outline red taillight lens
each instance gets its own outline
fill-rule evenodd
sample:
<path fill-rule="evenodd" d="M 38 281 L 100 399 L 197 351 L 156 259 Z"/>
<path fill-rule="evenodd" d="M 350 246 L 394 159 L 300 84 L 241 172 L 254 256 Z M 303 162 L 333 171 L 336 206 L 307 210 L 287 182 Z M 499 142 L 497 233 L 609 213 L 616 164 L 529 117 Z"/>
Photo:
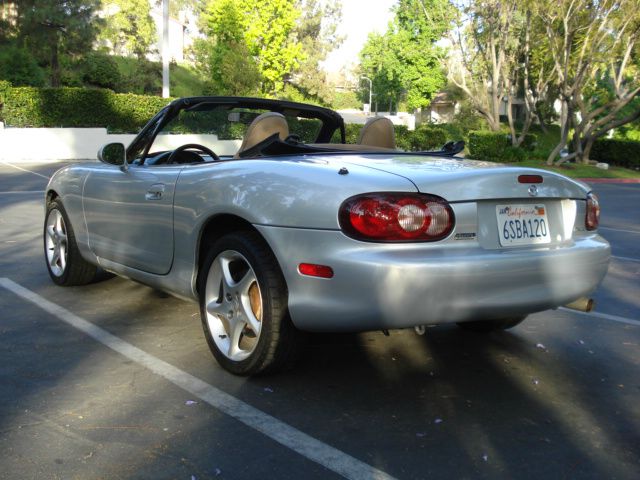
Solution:
<path fill-rule="evenodd" d="M 600 208 L 599 201 L 597 195 L 591 192 L 587 195 L 586 216 L 585 221 L 585 225 L 586 229 L 590 231 L 598 229 L 600 214 Z"/>
<path fill-rule="evenodd" d="M 298 268 L 299 272 L 303 275 L 316 277 L 323 278 L 333 278 L 334 273 L 331 267 L 323 265 L 311 264 L 305 263 L 301 263 Z"/>
<path fill-rule="evenodd" d="M 340 208 L 339 219 L 342 230 L 349 236 L 361 240 L 390 242 L 435 241 L 447 237 L 452 230 L 455 222 L 453 211 L 448 203 L 443 199 L 434 195 L 422 194 L 392 193 L 373 193 L 352 197 L 344 202 Z"/>

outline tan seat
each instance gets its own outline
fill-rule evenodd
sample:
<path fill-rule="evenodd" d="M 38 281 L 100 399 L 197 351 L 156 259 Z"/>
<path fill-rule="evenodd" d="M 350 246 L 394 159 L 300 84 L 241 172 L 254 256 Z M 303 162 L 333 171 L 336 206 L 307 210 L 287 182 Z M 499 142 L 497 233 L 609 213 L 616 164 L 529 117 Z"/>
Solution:
<path fill-rule="evenodd" d="M 266 112 L 256 117 L 249 126 L 245 134 L 240 148 L 233 158 L 239 158 L 241 152 L 251 148 L 273 135 L 277 133 L 281 140 L 285 140 L 289 135 L 289 129 L 285 118 L 282 114 L 274 112 Z"/>
<path fill-rule="evenodd" d="M 395 132 L 393 124 L 387 117 L 375 117 L 368 120 L 363 127 L 358 140 L 358 144 L 363 145 L 392 149 L 396 149 L 395 138 Z"/>
<path fill-rule="evenodd" d="M 395 132 L 393 123 L 387 117 L 375 117 L 368 120 L 363 127 L 359 137 L 358 144 L 376 147 L 394 149 L 396 148 L 395 139 Z"/>

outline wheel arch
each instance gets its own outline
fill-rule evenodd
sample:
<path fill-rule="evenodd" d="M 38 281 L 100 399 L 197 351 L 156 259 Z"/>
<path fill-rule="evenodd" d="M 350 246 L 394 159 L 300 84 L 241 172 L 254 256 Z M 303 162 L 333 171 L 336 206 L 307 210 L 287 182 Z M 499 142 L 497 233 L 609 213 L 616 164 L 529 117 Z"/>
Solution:
<path fill-rule="evenodd" d="M 53 201 L 59 198 L 60 196 L 56 190 L 52 189 L 48 189 L 46 193 L 45 199 L 46 205 L 50 204 Z"/>
<path fill-rule="evenodd" d="M 218 239 L 227 234 L 234 232 L 254 232 L 261 238 L 273 253 L 273 250 L 264 236 L 247 220 L 237 215 L 231 214 L 218 214 L 210 217 L 203 224 L 198 237 L 198 244 L 196 252 L 194 282 L 194 291 L 198 294 L 198 279 L 202 265 L 206 257 L 207 251 Z"/>

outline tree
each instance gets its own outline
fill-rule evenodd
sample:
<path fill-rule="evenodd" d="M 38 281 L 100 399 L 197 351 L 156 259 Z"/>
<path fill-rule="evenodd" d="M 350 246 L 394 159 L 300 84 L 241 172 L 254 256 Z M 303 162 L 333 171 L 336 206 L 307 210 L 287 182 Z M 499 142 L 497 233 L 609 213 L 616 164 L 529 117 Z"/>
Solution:
<path fill-rule="evenodd" d="M 196 57 L 201 68 L 208 72 L 215 93 L 227 95 L 250 95 L 258 92 L 261 78 L 257 63 L 250 52 L 244 36 L 245 28 L 242 11 L 235 0 L 221 0 L 211 5 L 206 12 L 205 19 L 208 38 L 196 42 Z"/>
<path fill-rule="evenodd" d="M 472 3 L 460 6 L 457 26 L 451 33 L 451 40 L 455 48 L 450 56 L 449 79 L 466 94 L 473 106 L 486 121 L 492 131 L 500 130 L 500 109 L 503 98 L 512 96 L 517 77 L 514 67 L 519 58 L 519 36 L 522 30 L 516 25 L 517 17 L 517 3 L 506 0 L 489 0 L 485 2 Z"/>
<path fill-rule="evenodd" d="M 148 0 L 105 0 L 103 3 L 107 16 L 104 28 L 100 33 L 100 39 L 107 42 L 117 54 L 127 56 L 132 54 L 139 58 L 145 57 L 157 40 L 157 34 L 155 24 L 150 14 L 150 5 Z"/>
<path fill-rule="evenodd" d="M 51 86 L 59 86 L 61 70 L 59 57 L 61 53 L 69 55 L 76 55 L 85 53 L 91 50 L 101 20 L 96 18 L 95 14 L 100 4 L 100 0 L 61 0 L 54 2 L 47 0 L 20 0 L 16 5 L 16 21 L 18 41 L 36 57 L 41 64 L 49 68 L 51 72 Z"/>
<path fill-rule="evenodd" d="M 375 93 L 376 111 L 378 104 L 383 105 L 389 105 L 389 110 L 392 110 L 392 105 L 397 105 L 404 91 L 404 87 L 402 81 L 402 71 L 403 67 L 399 61 L 398 56 L 394 53 L 392 45 L 395 39 L 393 34 L 389 32 L 383 35 L 374 32 L 369 34 L 368 39 L 360 53 L 361 66 L 361 70 L 366 76 L 372 80 L 372 89 Z"/>
<path fill-rule="evenodd" d="M 40 87 L 45 85 L 45 74 L 31 54 L 26 49 L 11 45 L 7 45 L 0 48 L 0 80 L 10 81 L 13 86 L 33 86 Z"/>
<path fill-rule="evenodd" d="M 447 79 L 441 66 L 445 51 L 436 44 L 449 29 L 450 23 L 453 17 L 453 10 L 447 0 L 400 0 L 394 10 L 395 15 L 385 35 L 371 34 L 360 55 L 363 73 L 373 80 L 378 100 L 397 104 L 402 96 L 406 102 L 408 108 L 415 109 L 429 105 L 432 97 L 445 85 Z"/>
<path fill-rule="evenodd" d="M 320 71 L 320 65 L 330 51 L 340 46 L 344 38 L 337 35 L 337 29 L 342 17 L 342 10 L 341 3 L 337 0 L 322 1 L 318 0 L 297 0 L 296 7 L 301 13 L 293 32 L 301 46 L 301 54 L 298 67 L 294 70 L 291 81 L 308 96 L 315 98 L 326 104 L 330 104 L 334 93 L 326 84 L 324 75 Z"/>
<path fill-rule="evenodd" d="M 200 42 L 197 48 L 198 61 L 202 64 L 208 65 L 212 76 L 219 79 L 229 72 L 221 70 L 223 59 L 241 68 L 249 68 L 255 65 L 260 77 L 260 88 L 263 94 L 273 94 L 283 90 L 285 77 L 297 67 L 302 57 L 302 46 L 292 35 L 296 20 L 300 13 L 295 7 L 294 0 L 216 0 L 207 4 L 202 19 L 202 29 L 207 36 L 207 40 Z"/>
<path fill-rule="evenodd" d="M 15 37 L 16 31 L 14 23 L 12 20 L 16 12 L 16 6 L 14 1 L 4 0 L 0 0 L 0 44 L 6 43 L 10 41 Z"/>
<path fill-rule="evenodd" d="M 587 162 L 594 141 L 611 130 L 640 118 L 640 108 L 632 103 L 640 92 L 640 73 L 637 54 L 640 35 L 640 13 L 634 0 L 541 0 L 536 3 L 536 14 L 544 26 L 546 34 L 546 46 L 555 66 L 555 82 L 560 95 L 561 109 L 561 140 L 546 160 L 548 164 L 553 164 L 562 149 L 567 146 L 571 129 L 573 127 L 572 152 L 560 159 L 558 163 L 574 158 L 578 161 Z"/>

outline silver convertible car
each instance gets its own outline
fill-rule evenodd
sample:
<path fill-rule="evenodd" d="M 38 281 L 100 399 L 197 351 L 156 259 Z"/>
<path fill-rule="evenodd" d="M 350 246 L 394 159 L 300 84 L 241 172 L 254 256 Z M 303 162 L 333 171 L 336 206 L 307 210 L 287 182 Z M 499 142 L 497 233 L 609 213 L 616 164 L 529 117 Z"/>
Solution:
<path fill-rule="evenodd" d="M 198 97 L 175 100 L 159 112 L 127 147 L 119 143 L 106 144 L 98 154 L 99 161 L 65 166 L 52 177 L 47 188 L 43 252 L 53 282 L 64 287 L 92 282 L 99 268 L 199 303 L 205 337 L 216 360 L 233 374 L 248 375 L 275 371 L 291 364 L 301 349 L 304 332 L 383 330 L 449 323 L 480 331 L 510 328 L 522 322 L 528 314 L 569 304 L 587 310 L 591 304 L 589 297 L 607 272 L 610 245 L 597 234 L 600 204 L 587 185 L 547 171 L 456 158 L 462 143 L 447 143 L 440 151 L 407 153 L 396 149 L 393 125 L 385 118 L 375 117 L 365 124 L 356 143 L 346 145 L 343 119 L 332 110 L 291 102 L 248 98 Z"/>

